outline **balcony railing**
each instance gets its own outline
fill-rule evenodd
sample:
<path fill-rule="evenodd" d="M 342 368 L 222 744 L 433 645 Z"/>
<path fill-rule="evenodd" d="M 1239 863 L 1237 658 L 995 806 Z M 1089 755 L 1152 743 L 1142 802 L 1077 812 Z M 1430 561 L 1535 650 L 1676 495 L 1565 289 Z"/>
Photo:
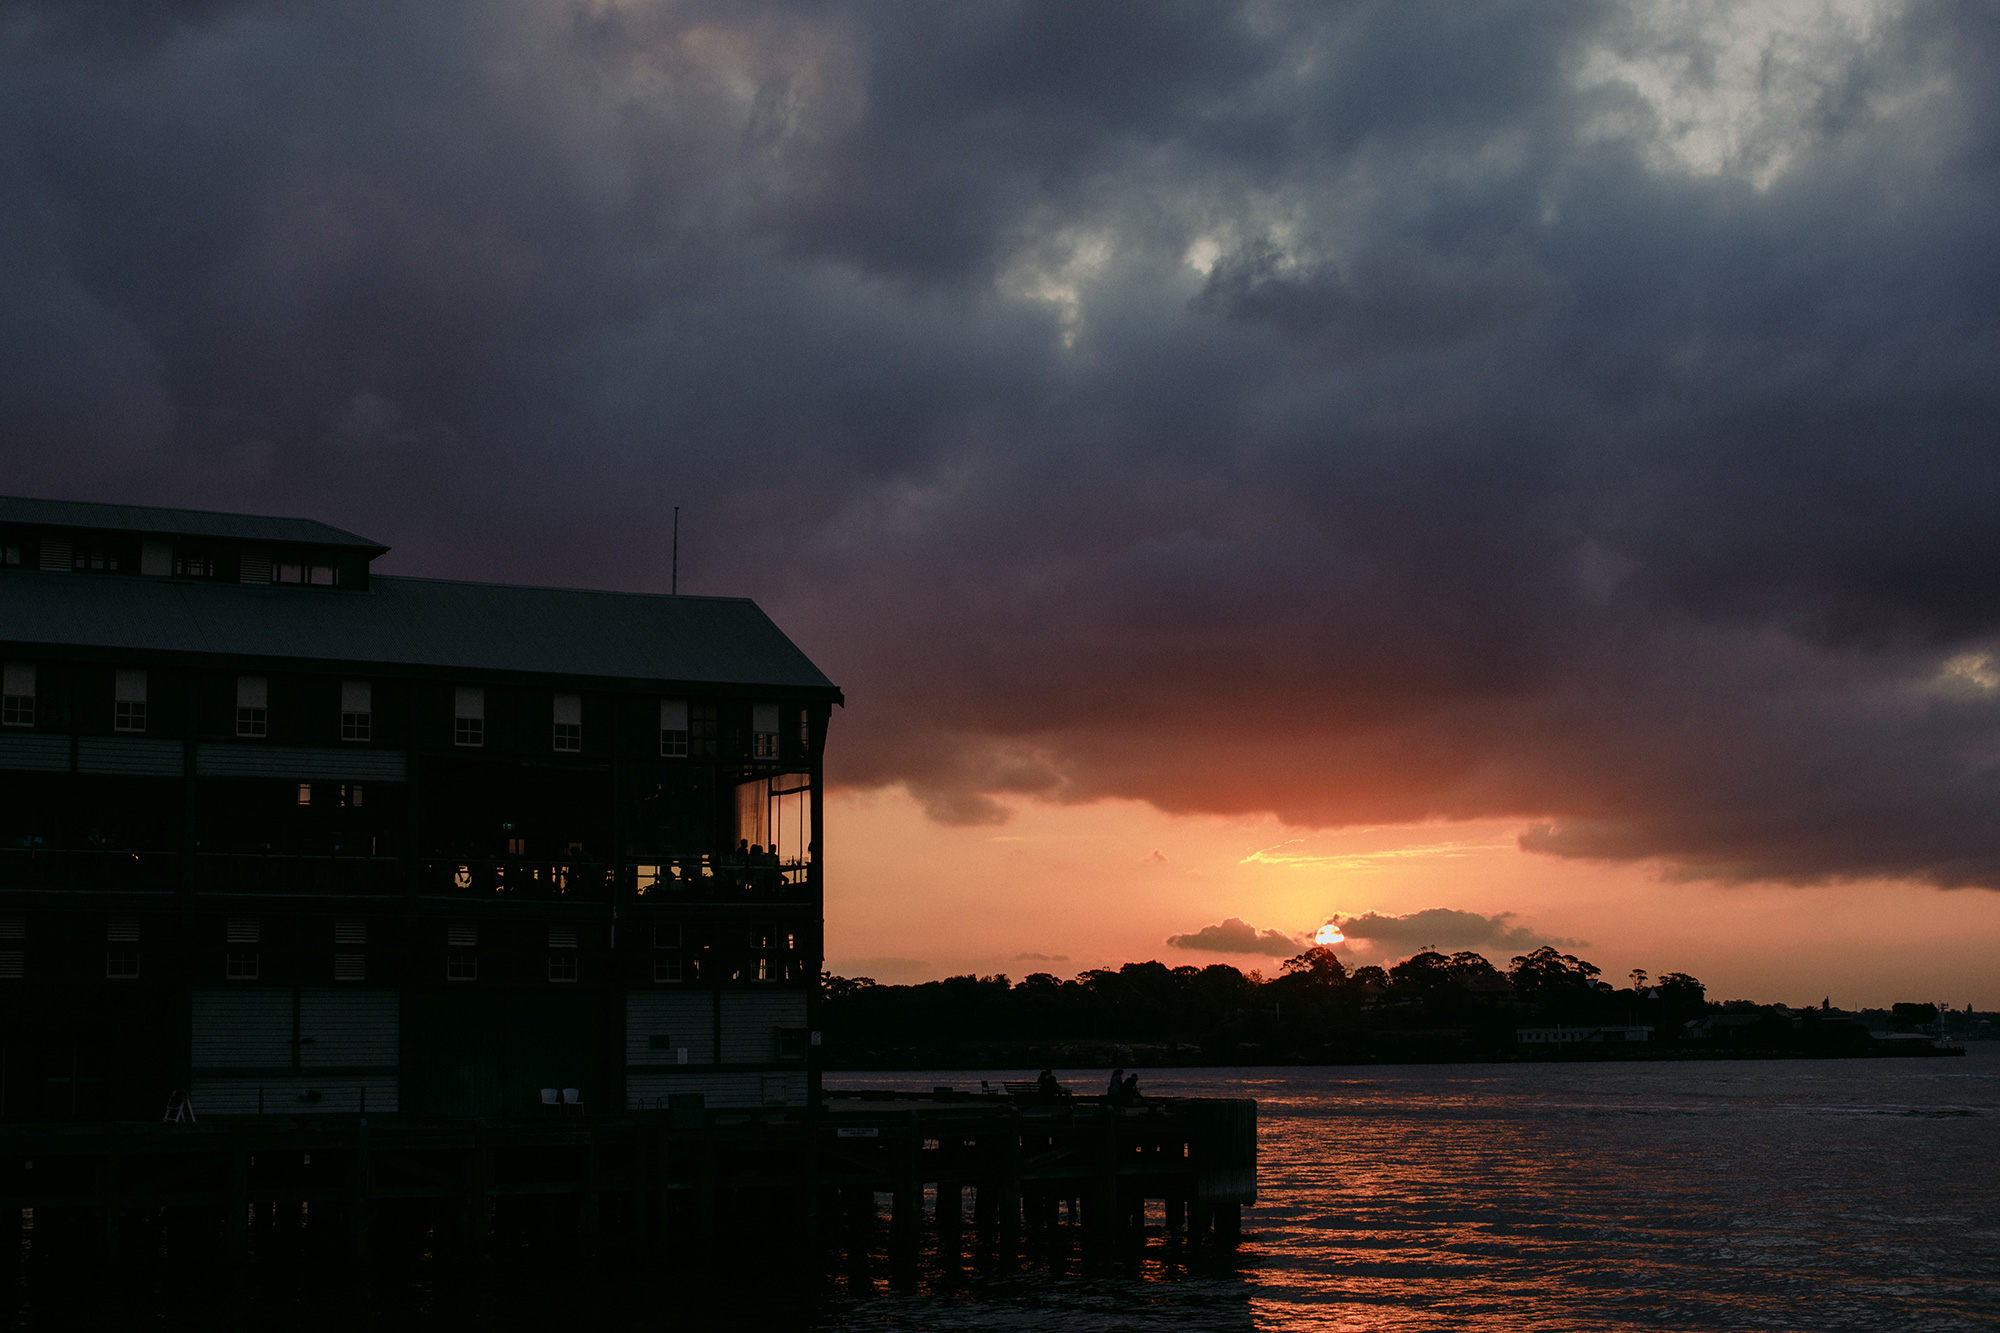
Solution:
<path fill-rule="evenodd" d="M 402 858 L 370 856 L 294 855 L 275 853 L 198 853 L 196 859 L 196 889 L 201 892 L 344 895 L 393 895 L 404 891 Z"/>
<path fill-rule="evenodd" d="M 801 861 L 779 861 L 775 856 L 728 854 L 668 858 L 657 864 L 641 864 L 633 867 L 634 891 L 640 897 L 669 896 L 764 897 L 782 899 L 799 898 L 806 894 L 811 866 Z"/>
<path fill-rule="evenodd" d="M 45 889 L 122 891 L 170 890 L 178 886 L 179 854 L 170 852 L 149 852 L 28 848 L 0 848 L 0 889 Z"/>
<path fill-rule="evenodd" d="M 534 900 L 608 901 L 612 868 L 602 863 L 578 861 L 544 862 L 512 858 L 500 860 L 426 859 L 419 868 L 419 892 L 428 895 L 470 897 L 506 897 Z"/>

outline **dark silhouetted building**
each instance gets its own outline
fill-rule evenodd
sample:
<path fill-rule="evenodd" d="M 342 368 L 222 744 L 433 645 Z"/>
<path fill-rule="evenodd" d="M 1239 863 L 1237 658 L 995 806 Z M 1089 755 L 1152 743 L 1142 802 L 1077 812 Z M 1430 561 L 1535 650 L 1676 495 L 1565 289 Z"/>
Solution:
<path fill-rule="evenodd" d="M 752 601 L 455 582 L 372 573 L 384 546 L 312 520 L 0 498 L 0 1119 L 156 1119 L 176 1092 L 201 1116 L 350 1112 L 462 1115 L 539 1114 L 547 1101 L 600 1111 L 661 1105 L 673 1094 L 701 1094 L 707 1107 L 806 1103 L 814 1080 L 811 1028 L 821 949 L 821 755 L 836 689 Z"/>

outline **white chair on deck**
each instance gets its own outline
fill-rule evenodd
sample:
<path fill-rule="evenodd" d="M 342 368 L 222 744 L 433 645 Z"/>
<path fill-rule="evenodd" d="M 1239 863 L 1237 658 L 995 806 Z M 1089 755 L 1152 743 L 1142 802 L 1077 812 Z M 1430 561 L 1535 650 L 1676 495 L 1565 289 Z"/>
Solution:
<path fill-rule="evenodd" d="M 566 1110 L 573 1111 L 580 1109 L 580 1091 L 575 1088 L 566 1088 L 562 1090 L 562 1103 Z"/>
<path fill-rule="evenodd" d="M 559 1106 L 560 1100 L 558 1090 L 554 1088 L 542 1088 L 540 1092 L 541 1104 L 545 1114 L 551 1109 Z"/>

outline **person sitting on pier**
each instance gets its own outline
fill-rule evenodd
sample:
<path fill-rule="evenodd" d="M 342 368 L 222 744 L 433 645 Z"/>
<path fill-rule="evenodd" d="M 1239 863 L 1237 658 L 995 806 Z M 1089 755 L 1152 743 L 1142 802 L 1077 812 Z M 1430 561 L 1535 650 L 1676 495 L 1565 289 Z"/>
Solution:
<path fill-rule="evenodd" d="M 1036 1083 L 1036 1090 L 1040 1095 L 1056 1096 L 1065 1095 L 1067 1091 L 1056 1078 L 1051 1069 L 1045 1068 L 1038 1077 Z"/>
<path fill-rule="evenodd" d="M 1133 1073 L 1127 1076 L 1121 1089 L 1121 1100 L 1127 1103 L 1135 1104 L 1141 1100 L 1138 1075 Z"/>
<path fill-rule="evenodd" d="M 1111 1073 L 1106 1093 L 1107 1098 L 1115 1100 L 1121 1097 L 1124 1085 L 1125 1071 L 1121 1068 L 1116 1068 Z"/>

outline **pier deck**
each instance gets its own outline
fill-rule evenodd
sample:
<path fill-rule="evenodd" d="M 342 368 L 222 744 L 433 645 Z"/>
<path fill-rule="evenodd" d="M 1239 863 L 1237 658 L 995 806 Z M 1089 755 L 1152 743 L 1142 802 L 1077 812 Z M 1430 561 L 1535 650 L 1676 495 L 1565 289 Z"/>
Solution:
<path fill-rule="evenodd" d="M 888 1196 L 892 1239 L 911 1243 L 925 1221 L 947 1236 L 969 1223 L 1005 1235 L 1069 1225 L 1094 1244 L 1140 1235 L 1150 1203 L 1161 1204 L 1164 1227 L 1192 1238 L 1230 1239 L 1256 1195 L 1256 1107 L 1253 1101 L 1166 1098 L 1121 1105 L 1090 1097 L 1018 1098 L 939 1091 L 932 1093 L 831 1093 L 818 1109 L 713 1110 L 687 1106 L 609 1116 L 562 1115 L 514 1120 L 427 1120 L 394 1116 L 321 1115 L 220 1118 L 193 1124 L 0 1124 L 0 1226 L 10 1231 L 34 1219 L 35 1241 L 116 1254 L 128 1224 L 160 1225 L 172 1214 L 234 1255 L 244 1250 L 250 1218 L 279 1209 L 339 1230 L 357 1258 L 369 1254 L 382 1209 L 418 1210 L 425 1229 L 476 1253 L 494 1232 L 498 1214 L 559 1213 L 585 1242 L 611 1233 L 637 1247 L 674 1238 L 700 1246 L 754 1236 L 759 1243 L 813 1243 L 879 1217 L 878 1196 Z"/>

